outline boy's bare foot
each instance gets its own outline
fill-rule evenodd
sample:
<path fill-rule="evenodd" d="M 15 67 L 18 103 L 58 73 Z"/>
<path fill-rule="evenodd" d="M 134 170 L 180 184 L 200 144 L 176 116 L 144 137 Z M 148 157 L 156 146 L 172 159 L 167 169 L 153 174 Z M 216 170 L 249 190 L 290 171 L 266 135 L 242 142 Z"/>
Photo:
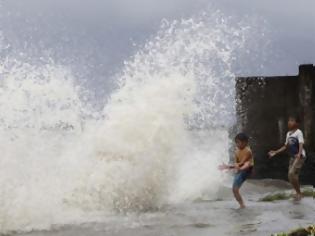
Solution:
<path fill-rule="evenodd" d="M 303 197 L 301 193 L 293 195 L 294 201 L 300 201 L 302 198 Z"/>
<path fill-rule="evenodd" d="M 296 200 L 299 201 L 301 200 L 303 196 L 301 195 L 303 194 L 297 194 L 296 196 Z"/>
<path fill-rule="evenodd" d="M 244 204 L 242 205 L 240 205 L 239 209 L 245 209 L 246 207 Z"/>

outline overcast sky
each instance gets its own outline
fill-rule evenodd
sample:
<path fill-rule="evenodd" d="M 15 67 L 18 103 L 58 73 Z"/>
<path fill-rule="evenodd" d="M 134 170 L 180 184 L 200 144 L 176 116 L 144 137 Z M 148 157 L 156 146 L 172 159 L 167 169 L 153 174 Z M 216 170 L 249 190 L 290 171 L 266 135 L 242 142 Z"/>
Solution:
<path fill-rule="evenodd" d="M 10 47 L 5 53 L 21 52 L 31 60 L 44 56 L 51 56 L 59 63 L 72 66 L 79 77 L 86 81 L 91 86 L 99 84 L 103 87 L 113 87 L 113 82 L 110 78 L 122 69 L 124 61 L 134 54 L 159 28 L 160 23 L 163 18 L 170 20 L 188 18 L 201 12 L 213 9 L 218 9 L 228 16 L 242 17 L 244 15 L 253 15 L 264 19 L 266 23 L 263 27 L 267 26 L 270 33 L 271 46 L 275 49 L 275 58 L 281 58 L 277 62 L 265 69 L 264 74 L 269 75 L 296 74 L 298 63 L 315 63 L 315 0 L 309 0 L 102 0 L 88 0 L 84 1 L 74 0 L 0 0 L 0 30 Z M 253 68 L 249 73 L 253 75 L 261 74 Z"/>

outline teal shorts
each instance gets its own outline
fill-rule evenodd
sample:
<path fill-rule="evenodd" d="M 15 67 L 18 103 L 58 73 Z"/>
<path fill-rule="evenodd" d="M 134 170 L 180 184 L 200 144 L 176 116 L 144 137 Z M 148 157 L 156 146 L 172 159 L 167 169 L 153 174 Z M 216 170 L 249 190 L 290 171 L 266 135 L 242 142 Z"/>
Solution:
<path fill-rule="evenodd" d="M 245 181 L 249 178 L 252 172 L 252 168 L 250 168 L 246 170 L 242 170 L 236 173 L 234 177 L 233 186 L 233 188 L 240 188 Z"/>

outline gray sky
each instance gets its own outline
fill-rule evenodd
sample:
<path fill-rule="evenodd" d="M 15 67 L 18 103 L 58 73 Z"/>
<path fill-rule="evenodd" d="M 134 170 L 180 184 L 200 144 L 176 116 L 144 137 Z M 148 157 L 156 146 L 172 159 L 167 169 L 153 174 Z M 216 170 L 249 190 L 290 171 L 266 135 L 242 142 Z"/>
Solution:
<path fill-rule="evenodd" d="M 315 0 L 309 0 L 157 0 L 91 0 L 87 1 L 71 0 L 0 0 L 0 29 L 5 39 L 11 46 L 3 54 L 15 54 L 27 60 L 37 61 L 41 57 L 52 57 L 56 62 L 70 66 L 81 82 L 92 88 L 97 87 L 102 88 L 94 91 L 100 95 L 115 86 L 112 77 L 123 68 L 123 61 L 134 54 L 158 29 L 163 17 L 169 20 L 192 17 L 202 11 L 208 11 L 212 9 L 220 9 L 225 15 L 240 18 L 244 15 L 250 15 L 259 17 L 265 20 L 270 34 L 269 39 L 275 54 L 263 72 L 256 70 L 255 67 L 240 73 L 240 75 L 256 75 L 261 73 L 268 75 L 297 74 L 297 64 L 304 63 L 315 63 Z"/>

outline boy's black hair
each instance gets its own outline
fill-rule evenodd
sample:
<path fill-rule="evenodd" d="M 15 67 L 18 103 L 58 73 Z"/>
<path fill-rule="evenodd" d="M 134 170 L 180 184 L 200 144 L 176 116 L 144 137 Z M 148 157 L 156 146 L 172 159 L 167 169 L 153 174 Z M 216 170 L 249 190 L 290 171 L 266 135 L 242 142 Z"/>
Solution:
<path fill-rule="evenodd" d="M 249 140 L 249 138 L 247 134 L 243 133 L 238 133 L 235 137 L 235 141 L 240 140 L 238 141 L 244 142 L 248 142 Z"/>
<path fill-rule="evenodd" d="M 300 116 L 297 114 L 290 114 L 288 117 L 288 119 L 292 119 L 295 120 L 296 123 L 300 124 L 301 122 Z"/>

